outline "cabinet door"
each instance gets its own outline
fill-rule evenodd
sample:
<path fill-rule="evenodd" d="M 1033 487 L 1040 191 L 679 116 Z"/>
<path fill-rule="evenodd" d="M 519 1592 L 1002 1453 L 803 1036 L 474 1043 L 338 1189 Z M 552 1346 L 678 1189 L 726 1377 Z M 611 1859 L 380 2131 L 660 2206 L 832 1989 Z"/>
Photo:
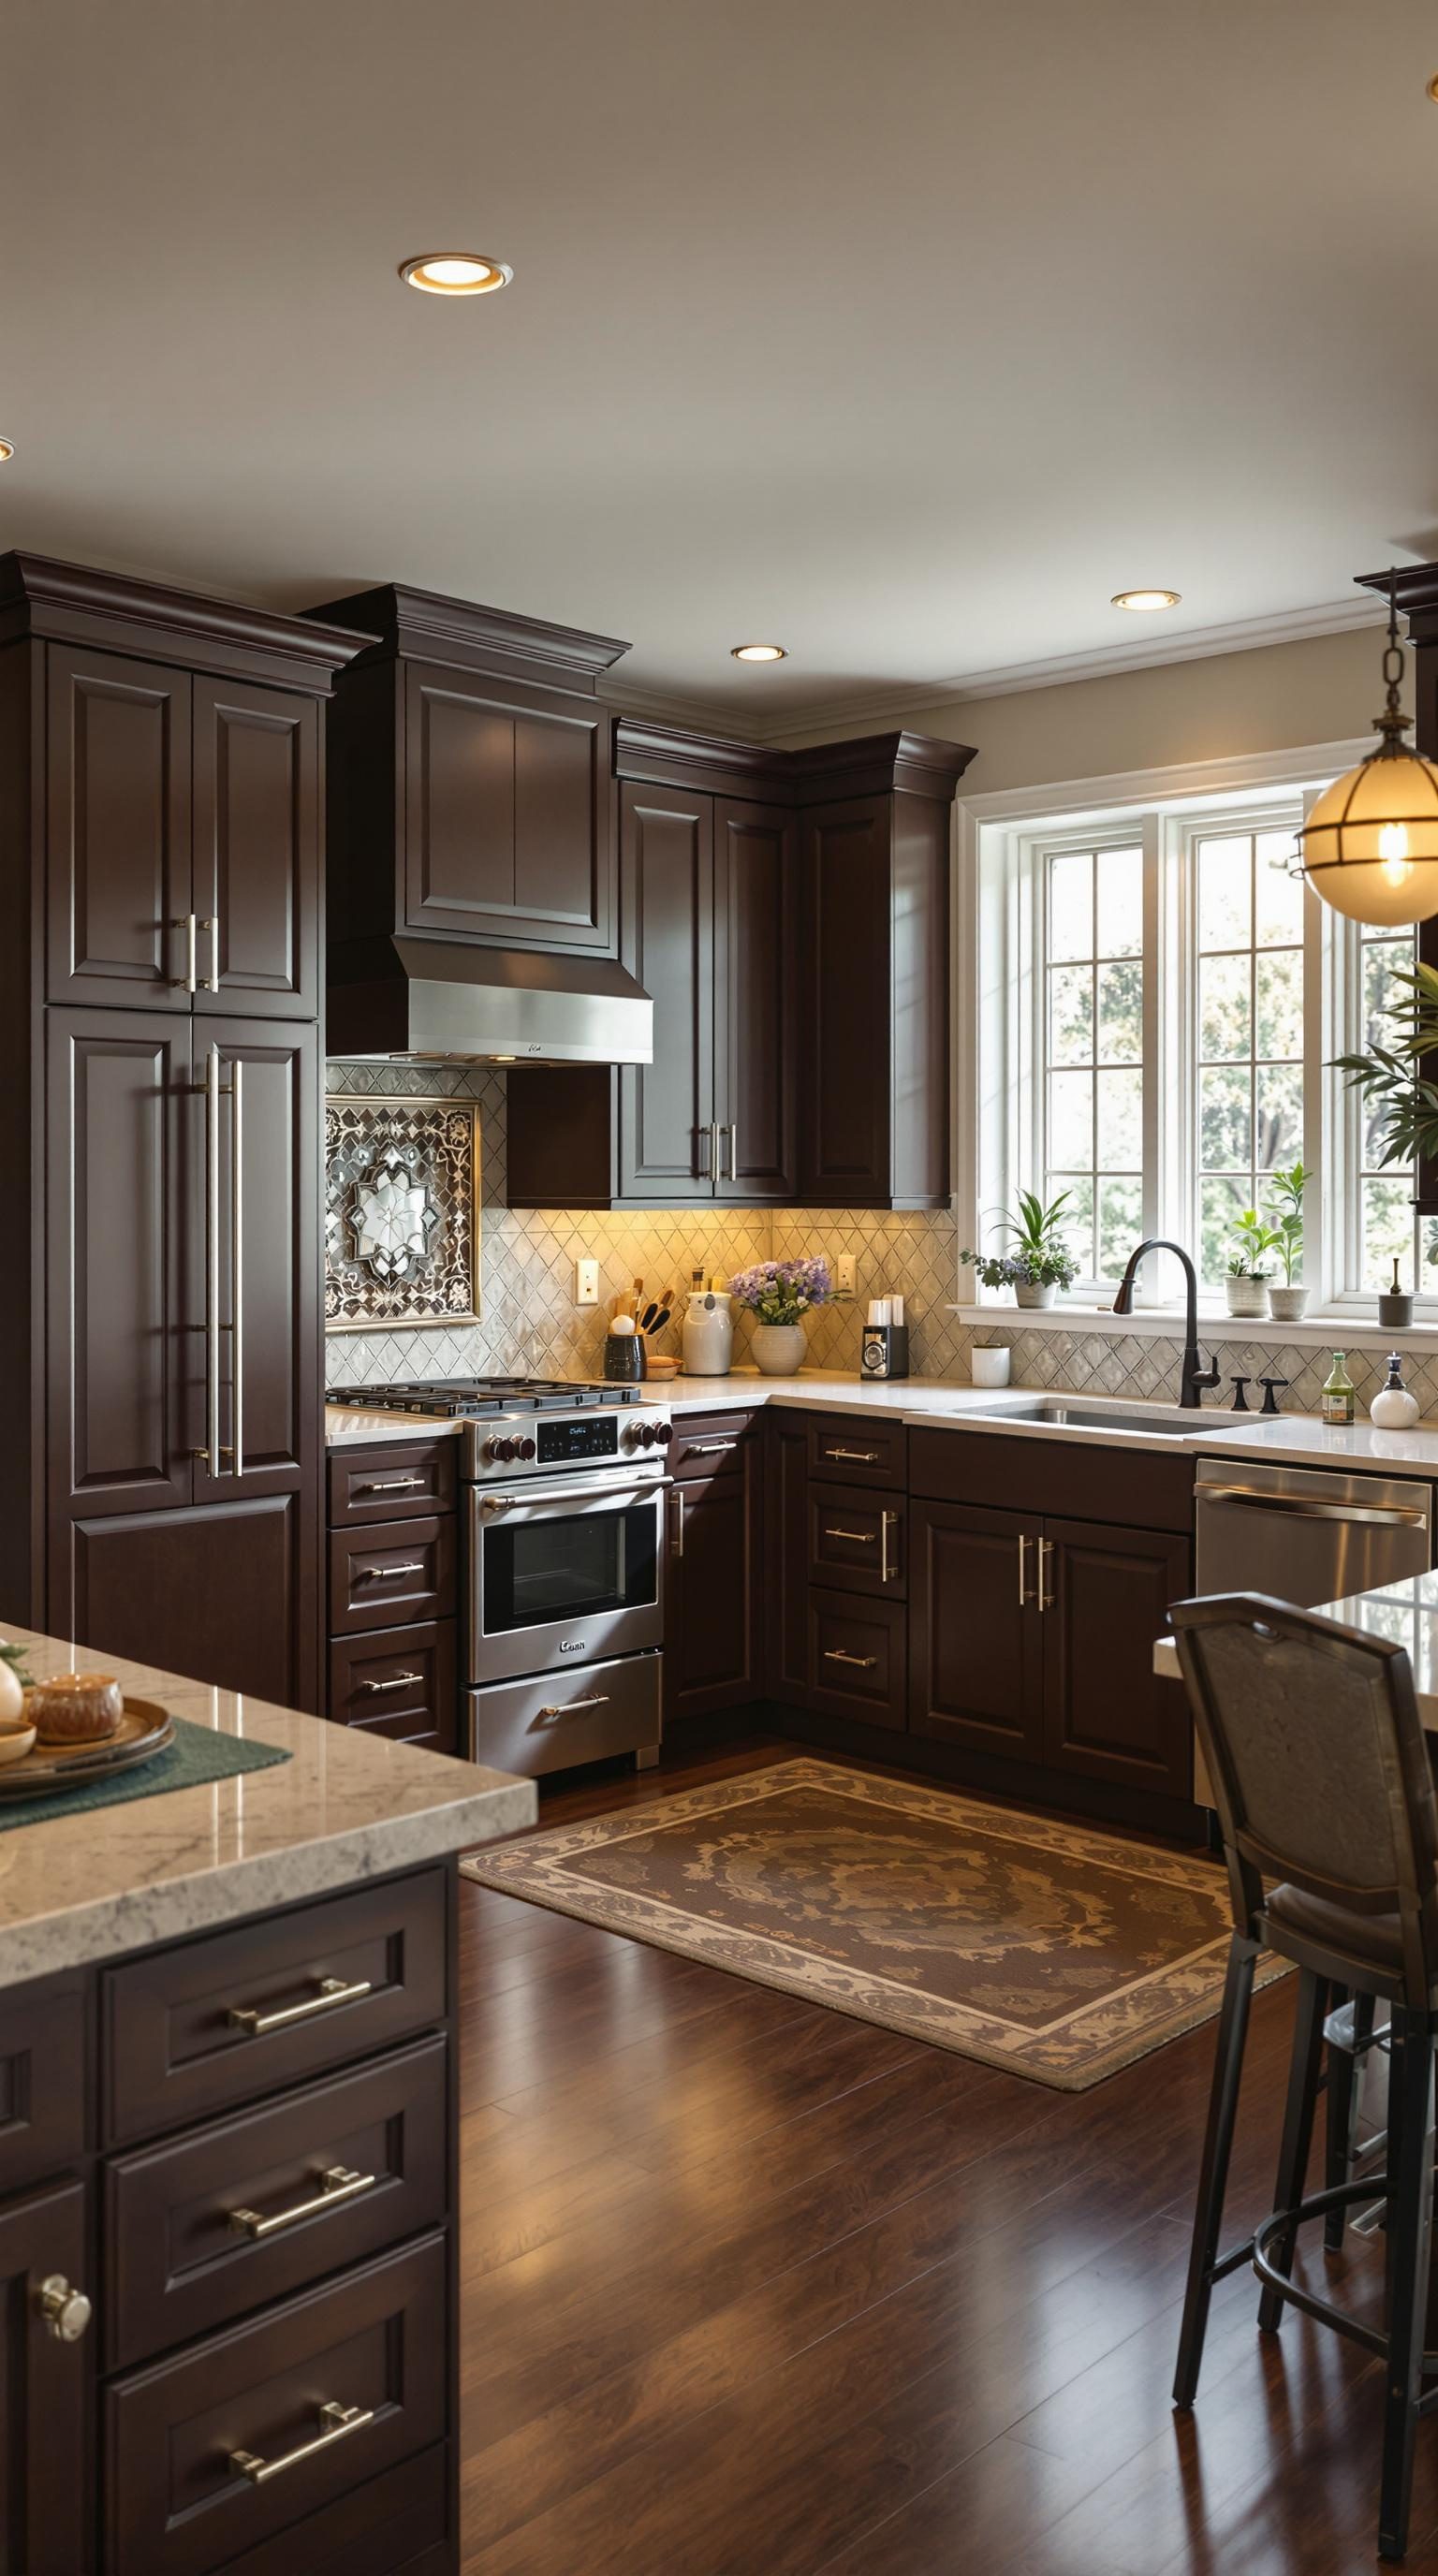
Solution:
<path fill-rule="evenodd" d="M 1162 1632 L 1168 1606 L 1191 1590 L 1189 1543 L 1184 1536 L 1046 1518 L 1043 1524 L 1044 1652 L 1044 1761 L 1058 1769 L 1187 1798 L 1191 1792 L 1191 1731 L 1184 1691 L 1152 1673 L 1153 1640 Z"/>
<path fill-rule="evenodd" d="M 185 1401 L 187 1303 L 181 1222 L 186 1127 L 197 1115 L 190 1091 L 190 1024 L 137 1012 L 51 1011 L 47 1016 L 47 1282 L 49 1489 L 52 1540 L 77 1508 L 90 1515 L 185 1503 L 191 1499 L 191 1435 Z M 49 1623 L 68 1635 L 63 1589 Z"/>
<path fill-rule="evenodd" d="M 318 1509 L 322 1388 L 318 1142 L 321 1109 L 316 1031 L 218 1019 L 195 1029 L 194 1220 L 189 1230 L 194 1383 L 192 1405 L 196 1452 L 194 1495 L 197 1502 L 304 1487 Z M 219 1460 L 210 1455 L 217 1427 Z"/>
<path fill-rule="evenodd" d="M 664 1677 L 666 1723 L 747 1702 L 759 1694 L 759 1622 L 755 1568 L 758 1555 L 759 1442 L 752 1437 L 745 1443 L 740 1471 L 674 1485 L 668 1495 L 669 1553 L 666 1583 Z"/>
<path fill-rule="evenodd" d="M 911 1635 L 910 1730 L 979 1752 L 1036 1762 L 1042 1755 L 1043 1723 L 1042 1625 L 1038 1604 L 1040 1522 L 1015 1513 L 934 1502 L 911 1505 Z"/>
<path fill-rule="evenodd" d="M 412 930 L 467 934 L 538 948 L 613 951 L 609 711 L 597 702 L 527 687 L 521 692 L 452 667 L 406 664 L 406 757 L 403 919 Z"/>
<path fill-rule="evenodd" d="M 809 1653 L 808 1608 L 808 1446 L 806 1416 L 775 1408 L 762 1417 L 765 1449 L 764 1650 L 764 1690 L 769 1696 L 799 1706 L 807 1704 Z"/>
<path fill-rule="evenodd" d="M 307 695 L 198 677 L 193 684 L 193 896 L 195 912 L 211 925 L 200 933 L 197 1010 L 314 1018 L 319 1004 L 319 708 Z"/>
<path fill-rule="evenodd" d="M 856 1206 L 883 1204 L 890 1194 L 892 1150 L 890 945 L 891 937 L 890 855 L 891 799 L 881 796 L 816 809 L 806 818 L 804 871 L 806 979 L 805 1153 L 804 1194 L 814 1204 Z"/>
<path fill-rule="evenodd" d="M 281 1493 L 231 1503 L 211 1503 L 180 1511 L 75 1519 L 52 1552 L 52 1587 L 64 1605 L 51 1620 L 58 1632 L 105 1652 L 286 1706 L 317 1707 L 319 1641 L 316 1519 L 299 1493 Z"/>
<path fill-rule="evenodd" d="M 47 998 L 56 1002 L 91 1002 L 189 1013 L 187 925 L 191 909 L 190 810 L 191 681 L 188 674 L 157 664 L 54 645 L 48 650 Z"/>
<path fill-rule="evenodd" d="M 712 800 L 625 783 L 621 795 L 621 956 L 653 999 L 653 1060 L 650 1066 L 624 1069 L 620 1077 L 620 1181 L 622 1194 L 672 1204 L 713 1199 L 714 918 Z"/>
<path fill-rule="evenodd" d="M 51 2331 L 38 2303 L 43 2283 L 55 2279 L 88 2292 L 83 2185 L 69 2183 L 0 2207 L 0 2513 L 0 2566 L 8 2576 L 82 2576 L 92 2564 L 90 2490 L 91 2340 L 64 2342 Z"/>
<path fill-rule="evenodd" d="M 783 808 L 720 800 L 714 810 L 715 937 L 715 1113 L 720 1129 L 716 1196 L 725 1203 L 792 1203 L 797 1193 L 796 1134 L 796 1058 L 797 859 L 795 818 Z"/>

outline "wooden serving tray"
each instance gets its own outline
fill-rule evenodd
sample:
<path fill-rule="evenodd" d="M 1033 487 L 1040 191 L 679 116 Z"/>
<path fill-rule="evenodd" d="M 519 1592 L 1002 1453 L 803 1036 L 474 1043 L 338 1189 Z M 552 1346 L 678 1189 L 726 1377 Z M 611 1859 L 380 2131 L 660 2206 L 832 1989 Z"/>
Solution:
<path fill-rule="evenodd" d="M 96 1781 L 150 1760 L 174 1741 L 174 1722 L 168 1711 L 156 1703 L 127 1697 L 117 1731 L 101 1741 L 64 1747 L 36 1744 L 25 1757 L 0 1769 L 0 1801 L 42 1797 Z"/>

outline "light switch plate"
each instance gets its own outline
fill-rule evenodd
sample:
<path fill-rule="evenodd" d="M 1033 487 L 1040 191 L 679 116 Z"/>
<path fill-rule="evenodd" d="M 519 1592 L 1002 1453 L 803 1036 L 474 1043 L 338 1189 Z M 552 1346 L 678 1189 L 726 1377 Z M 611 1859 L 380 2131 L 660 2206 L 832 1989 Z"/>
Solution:
<path fill-rule="evenodd" d="M 593 1306 L 599 1303 L 599 1260 L 595 1258 L 577 1258 L 575 1266 L 575 1303 L 580 1306 Z"/>
<path fill-rule="evenodd" d="M 849 1254 L 838 1256 L 834 1265 L 837 1297 L 841 1299 L 852 1299 L 856 1289 L 856 1267 L 855 1256 Z"/>

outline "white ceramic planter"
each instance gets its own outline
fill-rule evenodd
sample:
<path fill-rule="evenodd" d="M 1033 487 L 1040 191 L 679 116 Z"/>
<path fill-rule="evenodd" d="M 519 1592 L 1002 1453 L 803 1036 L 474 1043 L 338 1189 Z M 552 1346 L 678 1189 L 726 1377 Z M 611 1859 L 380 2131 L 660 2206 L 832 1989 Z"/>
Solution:
<path fill-rule="evenodd" d="M 785 1325 L 757 1324 L 754 1329 L 752 1339 L 753 1357 L 760 1372 L 767 1375 L 786 1376 L 795 1374 L 802 1366 L 806 1350 L 806 1336 L 803 1324 Z"/>
<path fill-rule="evenodd" d="M 1269 1283 L 1262 1279 L 1229 1276 L 1225 1282 L 1227 1309 L 1231 1316 L 1260 1319 L 1268 1314 Z"/>
<path fill-rule="evenodd" d="M 1017 1303 L 1022 1308 L 1048 1308 L 1054 1304 L 1057 1292 L 1054 1283 L 1042 1284 L 1030 1282 L 1017 1282 L 1014 1291 Z"/>
<path fill-rule="evenodd" d="M 1302 1319 L 1306 1306 L 1308 1290 L 1301 1286 L 1271 1285 L 1269 1293 L 1273 1319 L 1294 1322 Z"/>

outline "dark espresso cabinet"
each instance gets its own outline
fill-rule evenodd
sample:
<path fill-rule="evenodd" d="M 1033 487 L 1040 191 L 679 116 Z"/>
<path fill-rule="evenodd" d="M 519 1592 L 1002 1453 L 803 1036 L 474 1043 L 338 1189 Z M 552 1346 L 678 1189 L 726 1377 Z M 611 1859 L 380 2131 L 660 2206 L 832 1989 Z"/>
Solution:
<path fill-rule="evenodd" d="M 751 1701 L 761 1690 L 764 1479 L 762 1417 L 719 1412 L 712 1416 L 680 1416 L 671 1455 L 676 1473 L 667 1499 L 668 1551 L 665 1581 L 664 1713 L 666 1726 Z"/>
<path fill-rule="evenodd" d="M 93 2481 L 88 2357 L 81 2345 L 63 2340 L 46 2310 L 46 2297 L 56 2300 L 88 2277 L 87 2195 L 84 2184 L 70 2179 L 0 2205 L 0 2435 L 0 2567 L 22 2576 L 87 2576 L 95 2564 L 92 2545 Z"/>
<path fill-rule="evenodd" d="M 355 636 L 13 554 L 0 567 L 0 1137 L 29 1217 L 33 1256 L 0 1286 L 0 1366 L 15 1467 L 0 1505 L 0 1602 L 8 1613 L 92 1646 L 305 1707 L 319 1705 L 322 1365 L 319 1205 L 322 704 Z"/>

